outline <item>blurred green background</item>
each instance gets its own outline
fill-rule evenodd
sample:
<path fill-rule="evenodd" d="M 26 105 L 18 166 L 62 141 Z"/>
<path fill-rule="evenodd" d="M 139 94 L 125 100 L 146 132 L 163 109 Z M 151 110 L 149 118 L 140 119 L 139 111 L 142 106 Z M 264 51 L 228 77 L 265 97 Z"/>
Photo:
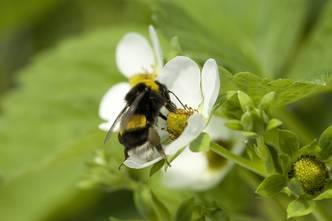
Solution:
<path fill-rule="evenodd" d="M 226 67 L 232 71 L 250 71 L 268 78 L 288 77 L 300 80 L 320 79 L 332 71 L 332 3 L 323 0 L 261 1 L 220 1 L 223 7 L 210 7 L 218 1 L 209 0 L 210 6 L 203 1 L 184 1 L 175 4 L 200 25 L 194 26 L 179 12 L 166 5 L 156 10 L 154 1 L 122 0 L 68 0 L 2 0 L 0 10 L 0 221 L 81 221 L 107 220 L 111 216 L 127 219 L 137 219 L 142 218 L 134 204 L 133 193 L 120 185 L 110 189 L 96 188 L 88 190 L 80 190 L 77 185 L 88 171 L 88 163 L 98 148 L 103 148 L 102 142 L 104 134 L 96 128 L 99 123 L 98 104 L 103 94 L 113 83 L 123 80 L 115 65 L 114 51 L 118 40 L 128 31 L 138 31 L 146 35 L 148 25 L 154 22 L 167 39 L 177 34 L 184 52 L 202 61 L 207 55 L 220 57 Z M 266 220 L 282 221 L 285 216 L 283 205 L 276 205 L 270 200 L 260 199 L 253 192 L 260 178 L 236 168 L 226 180 L 213 190 L 201 194 L 207 197 L 216 195 L 227 211 L 240 217 L 244 214 Z M 301 132 L 315 139 L 332 121 L 332 94 L 328 92 L 302 100 L 287 107 L 283 117 L 290 122 L 290 126 L 301 127 Z M 207 47 L 206 42 L 211 38 L 221 37 L 220 45 Z M 118 150 L 112 150 L 115 157 L 123 157 L 120 145 Z M 202 7 L 212 13 L 198 15 Z M 232 189 L 233 183 L 242 184 L 240 189 Z M 251 47 L 257 48 L 258 56 L 252 55 Z M 311 57 L 311 50 L 324 57 Z M 184 44 L 181 39 L 187 40 L 188 36 L 196 36 Z M 160 190 L 160 195 L 167 195 L 169 190 Z M 316 78 L 303 73 L 318 73 Z M 214 49 L 225 48 L 222 54 Z M 197 55 L 201 52 L 196 47 L 201 47 L 203 56 Z M 222 22 L 215 18 L 222 15 Z M 175 55 L 169 52 L 166 57 Z"/>

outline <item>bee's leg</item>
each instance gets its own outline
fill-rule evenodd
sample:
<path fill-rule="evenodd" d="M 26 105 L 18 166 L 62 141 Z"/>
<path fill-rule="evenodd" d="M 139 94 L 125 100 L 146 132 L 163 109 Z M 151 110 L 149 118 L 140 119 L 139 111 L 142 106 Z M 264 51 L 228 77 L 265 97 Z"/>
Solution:
<path fill-rule="evenodd" d="M 124 149 L 124 153 L 125 157 L 124 161 L 119 165 L 118 170 L 120 170 L 123 165 L 124 167 L 124 163 L 128 158 L 129 157 L 127 149 Z"/>
<path fill-rule="evenodd" d="M 167 157 L 163 149 L 161 144 L 155 146 L 157 150 L 162 157 L 165 161 L 168 166 L 171 167 L 171 165 L 167 158 Z"/>
<path fill-rule="evenodd" d="M 165 106 L 168 111 L 172 112 L 176 112 L 177 108 L 177 107 L 173 102 L 169 100 L 169 102 L 168 100 Z"/>
<path fill-rule="evenodd" d="M 149 129 L 149 141 L 156 149 L 168 165 L 169 167 L 170 165 L 170 164 L 167 159 L 167 157 L 163 149 L 161 144 L 160 143 L 160 137 L 156 130 L 152 127 L 150 128 Z"/>
<path fill-rule="evenodd" d="M 166 121 L 167 119 L 167 117 L 163 114 L 160 112 L 159 115 L 159 117 Z"/>

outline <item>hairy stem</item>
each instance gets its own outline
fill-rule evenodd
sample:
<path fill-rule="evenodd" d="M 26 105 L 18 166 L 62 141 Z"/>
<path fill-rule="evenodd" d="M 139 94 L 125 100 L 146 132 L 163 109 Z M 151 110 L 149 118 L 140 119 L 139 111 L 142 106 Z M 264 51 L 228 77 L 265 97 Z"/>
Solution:
<path fill-rule="evenodd" d="M 263 167 L 260 165 L 256 163 L 243 158 L 243 157 L 237 155 L 233 153 L 227 149 L 213 142 L 211 142 L 210 147 L 211 150 L 217 154 L 222 156 L 229 160 L 233 161 L 238 165 L 247 169 L 262 176 L 266 176 L 266 174 Z"/>
<path fill-rule="evenodd" d="M 316 204 L 316 205 L 313 210 L 312 214 L 315 218 L 318 221 L 328 221 L 332 219 L 330 219 L 328 213 L 327 215 L 325 210 L 324 212 L 324 209 L 320 206 L 318 205 L 320 204 Z"/>

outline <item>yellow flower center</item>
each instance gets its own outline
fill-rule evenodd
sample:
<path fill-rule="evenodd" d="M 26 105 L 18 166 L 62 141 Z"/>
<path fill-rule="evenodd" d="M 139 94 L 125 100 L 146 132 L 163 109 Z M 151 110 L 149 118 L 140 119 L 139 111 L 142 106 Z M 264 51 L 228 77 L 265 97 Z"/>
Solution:
<path fill-rule="evenodd" d="M 310 194 L 314 194 L 321 191 L 324 187 L 326 183 L 326 181 L 328 177 L 328 172 L 326 167 L 324 163 L 320 161 L 313 156 L 302 156 L 299 160 L 294 163 L 293 167 L 293 171 L 294 175 L 299 181 L 302 184 L 304 191 Z"/>
<path fill-rule="evenodd" d="M 177 109 L 176 112 L 169 112 L 167 116 L 167 130 L 170 135 L 170 138 L 173 140 L 180 136 L 187 125 L 187 122 L 190 116 L 193 114 L 194 110 L 190 108 L 186 109 Z"/>

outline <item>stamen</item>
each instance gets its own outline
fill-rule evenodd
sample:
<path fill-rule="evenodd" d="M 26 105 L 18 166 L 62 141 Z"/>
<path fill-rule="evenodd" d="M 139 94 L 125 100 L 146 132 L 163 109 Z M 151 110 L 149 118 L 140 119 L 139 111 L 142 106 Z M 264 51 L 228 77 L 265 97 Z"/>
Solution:
<path fill-rule="evenodd" d="M 187 125 L 187 122 L 189 118 L 194 112 L 195 110 L 186 106 L 188 108 L 184 109 L 178 109 L 174 112 L 169 112 L 167 116 L 167 130 L 169 134 L 171 139 L 173 140 L 180 136 Z"/>

